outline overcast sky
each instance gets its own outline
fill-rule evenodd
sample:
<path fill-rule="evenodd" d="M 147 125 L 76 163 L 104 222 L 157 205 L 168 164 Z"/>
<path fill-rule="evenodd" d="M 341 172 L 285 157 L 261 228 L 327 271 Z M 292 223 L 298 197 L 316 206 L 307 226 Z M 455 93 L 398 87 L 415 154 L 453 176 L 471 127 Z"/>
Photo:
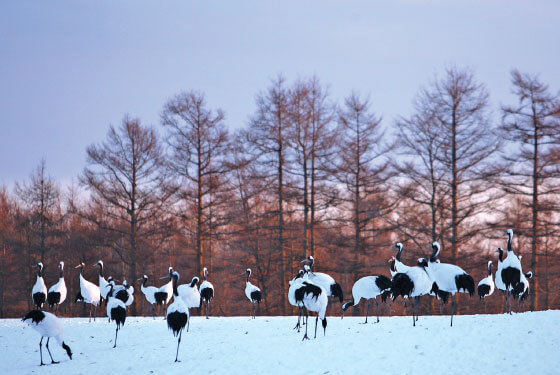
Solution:
<path fill-rule="evenodd" d="M 109 124 L 118 125 L 126 113 L 159 128 L 159 116 L 163 103 L 171 96 L 183 90 L 194 89 L 204 91 L 210 106 L 224 108 L 231 129 L 244 126 L 253 110 L 255 93 L 266 88 L 272 76 L 282 72 L 289 80 L 314 74 L 329 86 L 333 97 L 341 98 L 353 89 L 370 95 L 374 110 L 383 116 L 385 125 L 390 125 L 396 116 L 406 114 L 417 91 L 448 65 L 469 66 L 488 88 L 494 108 L 511 101 L 509 75 L 511 68 L 539 74 L 555 93 L 560 87 L 560 1 L 419 1 L 185 1 L 31 1 L 20 0 L 0 2 L 0 183 L 9 185 L 26 178 L 43 156 L 46 160 L 49 174 L 65 184 L 81 172 L 85 164 L 85 146 L 104 140 Z"/>

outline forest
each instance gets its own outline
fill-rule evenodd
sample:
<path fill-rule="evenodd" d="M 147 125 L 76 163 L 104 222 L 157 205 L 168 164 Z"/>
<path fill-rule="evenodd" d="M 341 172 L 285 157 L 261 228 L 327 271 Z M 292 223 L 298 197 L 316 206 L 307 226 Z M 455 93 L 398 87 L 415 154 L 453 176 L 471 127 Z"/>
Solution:
<path fill-rule="evenodd" d="M 148 125 L 132 115 L 124 115 L 119 126 L 109 126 L 105 139 L 86 148 L 87 162 L 72 184 L 63 184 L 49 175 L 47 154 L 25 180 L 0 188 L 0 317 L 19 317 L 32 307 L 31 291 L 36 275 L 36 262 L 44 263 L 47 288 L 58 280 L 58 261 L 64 261 L 68 300 L 58 308 L 62 316 L 88 315 L 88 307 L 73 301 L 79 287 L 77 264 L 85 262 L 85 278 L 97 284 L 98 260 L 105 262 L 105 274 L 134 285 L 136 293 L 131 315 L 150 315 L 152 311 L 140 291 L 139 277 L 149 276 L 148 285 L 161 285 L 170 265 L 181 274 L 180 283 L 187 283 L 205 267 L 215 288 L 212 315 L 248 315 L 251 307 L 244 295 L 246 267 L 252 268 L 252 282 L 262 289 L 261 315 L 293 315 L 297 313 L 287 301 L 288 282 L 302 267 L 301 261 L 312 254 L 316 270 L 332 275 L 342 287 L 348 301 L 353 283 L 362 276 L 383 274 L 390 277 L 388 259 L 395 254 L 395 241 L 404 243 L 403 261 L 409 265 L 430 254 L 432 241 L 440 241 L 442 261 L 459 265 L 473 276 L 476 283 L 486 276 L 488 259 L 497 263 L 497 247 L 506 248 L 506 228 L 514 229 L 514 249 L 522 258 L 523 270 L 533 272 L 528 299 L 522 304 L 514 303 L 514 311 L 559 309 L 560 249 L 560 99 L 537 74 L 511 71 L 512 102 L 492 107 L 488 90 L 469 68 L 450 67 L 441 71 L 432 81 L 419 89 L 408 114 L 390 121 L 382 118 L 368 96 L 353 91 L 343 98 L 332 98 L 328 85 L 315 76 L 289 81 L 280 74 L 255 96 L 254 111 L 243 128 L 232 130 L 223 109 L 211 107 L 203 92 L 188 90 L 174 95 L 162 106 L 159 124 Z M 460 314 L 503 312 L 504 295 L 498 291 L 483 304 L 476 296 L 460 295 L 458 305 Z M 440 314 L 440 308 L 435 298 L 421 298 L 420 314 Z M 382 306 L 382 314 L 403 314 L 403 303 Z M 328 313 L 340 316 L 340 303 L 332 301 Z M 346 314 L 365 313 L 365 304 Z"/>

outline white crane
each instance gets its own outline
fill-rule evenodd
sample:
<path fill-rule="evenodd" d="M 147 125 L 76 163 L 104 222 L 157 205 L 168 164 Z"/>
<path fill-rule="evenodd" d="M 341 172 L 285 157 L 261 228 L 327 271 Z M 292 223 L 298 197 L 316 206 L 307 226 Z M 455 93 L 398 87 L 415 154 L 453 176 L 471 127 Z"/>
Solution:
<path fill-rule="evenodd" d="M 58 282 L 49 288 L 47 296 L 47 301 L 51 310 L 55 305 L 55 311 L 58 311 L 58 306 L 64 302 L 66 298 L 67 294 L 67 290 L 64 278 L 63 276 L 64 262 L 60 261 L 59 264 L 59 278 Z"/>
<path fill-rule="evenodd" d="M 171 279 L 169 282 L 160 287 L 154 296 L 156 300 L 156 304 L 159 306 L 168 304 L 172 297 L 173 293 L 173 283 Z M 172 269 L 171 265 L 168 269 L 168 274 L 159 279 L 169 278 L 173 271 L 173 267 Z"/>
<path fill-rule="evenodd" d="M 26 314 L 22 321 L 29 320 L 28 324 L 41 334 L 41 339 L 39 344 L 40 348 L 41 366 L 45 365 L 42 359 L 42 341 L 44 337 L 47 337 L 46 347 L 52 362 L 50 363 L 54 364 L 59 363 L 53 359 L 52 355 L 49 348 L 49 340 L 53 336 L 66 352 L 71 361 L 72 357 L 72 352 L 70 348 L 63 340 L 64 332 L 64 328 L 61 320 L 51 313 L 38 310 L 32 310 Z"/>
<path fill-rule="evenodd" d="M 451 293 L 452 302 L 451 311 L 451 327 L 453 320 L 453 316 L 455 312 L 455 294 L 458 292 L 468 293 L 471 297 L 475 291 L 474 280 L 468 273 L 458 266 L 451 264 L 437 262 L 437 257 L 440 251 L 440 246 L 438 242 L 433 242 L 432 247 L 433 251 L 428 263 L 426 270 L 431 279 L 435 282 L 440 290 Z"/>
<path fill-rule="evenodd" d="M 297 302 L 301 302 L 308 312 L 315 312 L 317 313 L 314 338 L 316 338 L 318 321 L 319 317 L 322 321 L 322 325 L 324 330 L 324 334 L 326 334 L 327 320 L 325 315 L 328 303 L 327 291 L 323 287 L 304 280 L 295 291 L 295 298 Z M 308 313 L 306 313 L 305 321 L 306 331 L 302 341 L 309 338 L 307 334 L 308 322 Z"/>
<path fill-rule="evenodd" d="M 122 326 L 124 326 L 126 318 L 126 306 L 124 302 L 114 296 L 114 285 L 110 283 L 107 287 L 109 291 L 107 294 L 107 315 L 109 319 L 115 322 L 116 326 L 115 339 L 113 348 L 115 348 L 117 344 L 117 340 L 118 332 Z"/>
<path fill-rule="evenodd" d="M 521 262 L 517 256 L 514 252 L 512 247 L 513 233 L 513 229 L 509 229 L 505 232 L 508 236 L 507 253 L 507 258 L 502 262 L 501 278 L 505 287 L 506 293 L 506 309 L 511 315 L 511 292 L 519 283 L 521 279 L 522 269 Z"/>
<path fill-rule="evenodd" d="M 344 312 L 351 306 L 357 306 L 362 298 L 367 300 L 365 325 L 367 322 L 370 300 L 375 300 L 377 317 L 377 322 L 379 322 L 378 301 L 376 297 L 381 295 L 382 302 L 385 302 L 391 292 L 392 284 L 391 280 L 385 276 L 380 275 L 378 276 L 367 276 L 361 278 L 355 282 L 352 288 L 352 295 L 353 299 L 342 306 L 342 317 L 344 316 Z"/>
<path fill-rule="evenodd" d="M 189 331 L 190 323 L 190 308 L 200 308 L 201 298 L 200 293 L 198 289 L 198 284 L 200 280 L 199 278 L 195 276 L 192 279 L 190 284 L 184 284 L 178 286 L 178 291 L 179 295 L 183 300 L 185 304 L 189 310 L 189 319 L 187 323 L 187 332 Z"/>
<path fill-rule="evenodd" d="M 105 279 L 103 274 L 104 270 L 104 264 L 102 260 L 100 260 L 95 264 L 100 267 L 99 268 L 99 285 L 101 297 L 102 299 L 107 300 L 107 295 L 109 291 L 108 284 L 109 284 L 107 280 Z"/>
<path fill-rule="evenodd" d="M 209 319 L 210 302 L 214 295 L 214 288 L 212 284 L 207 280 L 207 276 L 208 272 L 205 266 L 203 269 L 203 281 L 200 285 L 201 302 L 204 302 L 205 304 L 206 319 Z"/>
<path fill-rule="evenodd" d="M 39 262 L 35 267 L 37 267 L 37 278 L 35 283 L 32 289 L 32 299 L 34 304 L 38 310 L 41 310 L 42 306 L 45 302 L 47 297 L 47 289 L 43 278 L 44 274 L 43 267 L 44 269 L 43 263 Z"/>
<path fill-rule="evenodd" d="M 315 263 L 313 255 L 308 257 L 301 262 L 309 262 L 310 271 L 307 276 L 312 283 L 318 285 L 322 287 L 326 290 L 328 297 L 338 297 L 341 304 L 343 301 L 343 292 L 341 287 L 329 274 L 314 271 L 314 265 Z"/>
<path fill-rule="evenodd" d="M 478 284 L 478 294 L 480 299 L 484 299 L 484 309 L 486 313 L 486 297 L 492 295 L 495 289 L 495 284 L 493 280 L 492 271 L 492 261 L 488 261 L 488 273 L 487 277 L 483 278 Z"/>
<path fill-rule="evenodd" d="M 255 319 L 256 310 L 257 306 L 256 304 L 260 304 L 262 300 L 262 293 L 260 289 L 249 281 L 249 278 L 251 274 L 251 269 L 247 268 L 245 272 L 242 275 L 246 274 L 247 275 L 245 291 L 245 294 L 251 303 L 252 305 L 252 311 L 251 318 Z"/>
<path fill-rule="evenodd" d="M 528 296 L 530 287 L 529 282 L 528 280 L 532 278 L 534 274 L 530 271 L 523 274 L 521 274 L 520 283 L 512 290 L 512 294 L 514 298 L 515 299 L 519 298 L 519 305 L 525 301 L 525 300 Z"/>
<path fill-rule="evenodd" d="M 143 277 L 137 280 L 142 282 L 141 283 L 141 290 L 143 294 L 144 294 L 147 301 L 152 305 L 153 309 L 154 317 L 153 317 L 155 320 L 157 303 L 156 301 L 155 294 L 158 290 L 159 289 L 153 286 L 146 286 L 146 283 L 148 279 L 148 275 L 143 275 Z"/>
<path fill-rule="evenodd" d="M 178 342 L 175 362 L 178 362 L 178 358 L 179 344 L 180 346 L 182 332 L 189 320 L 189 311 L 183 300 L 179 296 L 177 285 L 179 278 L 179 274 L 176 272 L 172 272 L 171 275 L 165 277 L 171 277 L 172 281 L 173 295 L 173 302 L 168 306 L 166 315 L 168 328 L 172 330 L 174 336 L 178 338 Z"/>
<path fill-rule="evenodd" d="M 80 290 L 78 294 L 75 299 L 75 303 L 79 301 L 90 304 L 90 310 L 89 321 L 91 322 L 92 309 L 94 312 L 94 322 L 96 317 L 96 309 L 100 302 L 100 290 L 98 286 L 90 282 L 84 278 L 82 274 L 85 267 L 85 265 L 83 262 L 74 268 L 79 268 L 80 270 L 79 278 L 80 282 Z"/>
<path fill-rule="evenodd" d="M 413 327 L 418 317 L 418 309 L 419 297 L 430 293 L 432 288 L 433 282 L 426 272 L 424 263 L 420 266 L 409 266 L 402 263 L 401 260 L 403 246 L 401 242 L 395 244 L 395 248 L 398 250 L 394 260 L 395 264 L 395 268 L 397 272 L 392 279 L 392 289 L 391 289 L 393 302 L 400 294 L 403 298 L 408 297 L 411 302 L 411 306 L 413 314 Z"/>
<path fill-rule="evenodd" d="M 304 278 L 305 274 L 303 270 L 299 270 L 297 275 L 293 279 L 289 281 L 288 300 L 291 305 L 298 308 L 298 321 L 294 329 L 297 329 L 299 333 L 299 331 L 301 326 L 300 321 L 304 313 L 303 308 L 304 310 L 304 305 L 302 300 L 296 302 L 296 297 L 295 295 L 296 291 L 302 284 L 308 278 Z M 306 264 L 305 267 L 309 267 Z"/>

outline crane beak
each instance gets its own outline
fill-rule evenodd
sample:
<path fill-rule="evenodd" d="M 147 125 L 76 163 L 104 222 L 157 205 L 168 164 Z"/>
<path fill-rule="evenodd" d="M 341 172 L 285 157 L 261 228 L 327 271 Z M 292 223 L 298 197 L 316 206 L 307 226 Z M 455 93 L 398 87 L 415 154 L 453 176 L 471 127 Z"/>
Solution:
<path fill-rule="evenodd" d="M 161 277 L 159 278 L 162 279 L 170 278 L 170 275 L 166 275 Z"/>
<path fill-rule="evenodd" d="M 300 263 L 305 263 L 310 261 L 307 259 L 302 260 Z"/>
<path fill-rule="evenodd" d="M 136 280 L 139 281 L 143 280 L 143 278 L 139 278 L 139 279 Z"/>
<path fill-rule="evenodd" d="M 82 265 L 78 265 L 73 268 L 77 269 L 81 267 L 81 266 Z"/>

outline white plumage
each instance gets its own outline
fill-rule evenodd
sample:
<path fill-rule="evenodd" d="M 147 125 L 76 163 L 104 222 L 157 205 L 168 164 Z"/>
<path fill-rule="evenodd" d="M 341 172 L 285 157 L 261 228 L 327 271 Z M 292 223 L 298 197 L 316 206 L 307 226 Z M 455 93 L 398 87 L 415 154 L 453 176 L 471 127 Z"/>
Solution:
<path fill-rule="evenodd" d="M 58 282 L 49 288 L 47 296 L 47 301 L 51 310 L 55 305 L 57 310 L 59 305 L 65 301 L 67 294 L 67 290 L 64 278 L 63 276 L 64 262 L 61 261 L 59 264 L 60 273 Z"/>
<path fill-rule="evenodd" d="M 458 292 L 469 293 L 470 297 L 474 294 L 475 288 L 473 278 L 468 273 L 458 266 L 451 264 L 437 262 L 437 257 L 440 251 L 440 246 L 438 242 L 433 242 L 432 247 L 433 251 L 426 268 L 427 273 L 440 290 L 451 293 L 452 302 L 451 311 L 451 327 L 455 310 L 455 294 Z"/>
<path fill-rule="evenodd" d="M 40 261 L 36 266 L 38 268 L 37 275 L 36 283 L 34 285 L 32 289 L 32 298 L 33 302 L 37 309 L 41 309 L 46 300 L 47 294 L 47 289 L 43 277 L 44 274 L 43 269 L 43 265 Z"/>
<path fill-rule="evenodd" d="M 495 287 L 494 283 L 491 269 L 492 265 L 492 261 L 488 261 L 488 273 L 487 277 L 483 278 L 478 284 L 478 293 L 480 298 L 482 299 L 493 294 Z"/>
<path fill-rule="evenodd" d="M 177 272 L 173 272 L 170 276 L 172 280 L 173 296 L 173 303 L 170 304 L 167 309 L 167 318 L 168 328 L 172 330 L 174 336 L 178 336 L 178 342 L 175 362 L 178 362 L 178 353 L 181 340 L 182 332 L 189 320 L 189 311 L 183 300 L 179 295 L 177 285 L 179 279 L 179 275 Z"/>
<path fill-rule="evenodd" d="M 367 299 L 366 316 L 365 324 L 367 322 L 370 300 L 374 299 L 376 303 L 377 319 L 379 323 L 378 302 L 376 296 L 382 295 L 382 301 L 384 302 L 391 292 L 392 282 L 385 276 L 381 275 L 379 276 L 367 276 L 361 278 L 355 282 L 352 288 L 352 295 L 353 299 L 342 306 L 343 315 L 348 308 L 352 306 L 357 306 L 362 298 Z"/>
<path fill-rule="evenodd" d="M 325 315 L 328 303 L 327 291 L 321 286 L 313 284 L 308 280 L 304 280 L 295 292 L 296 301 L 302 302 L 306 310 L 310 312 L 316 312 L 317 314 L 315 328 L 315 334 L 314 338 L 316 338 L 318 320 L 321 319 L 324 330 L 324 334 L 326 334 L 327 320 Z M 306 331 L 302 341 L 309 338 L 307 334 L 308 320 L 308 314 L 306 314 Z"/>
<path fill-rule="evenodd" d="M 293 279 L 289 281 L 288 300 L 291 305 L 298 308 L 298 321 L 294 329 L 299 330 L 301 326 L 300 321 L 303 315 L 303 311 L 304 305 L 302 300 L 298 301 L 296 299 L 296 294 L 295 296 L 296 291 L 302 284 L 307 279 L 303 270 L 299 270 L 297 275 Z"/>
<path fill-rule="evenodd" d="M 512 247 L 513 235 L 513 229 L 509 229 L 505 232 L 508 236 L 507 251 L 507 256 L 502 265 L 501 276 L 506 292 L 506 312 L 511 313 L 511 291 L 520 283 L 522 271 L 521 261 L 515 253 Z"/>
<path fill-rule="evenodd" d="M 77 297 L 76 296 L 76 301 L 81 301 L 85 303 L 91 304 L 90 311 L 90 317 L 89 321 L 91 322 L 92 309 L 95 309 L 94 321 L 96 317 L 96 309 L 100 302 L 100 290 L 98 286 L 90 282 L 84 278 L 82 274 L 85 265 L 86 264 L 82 263 L 74 268 L 80 268 L 79 280 L 80 282 L 80 291 Z"/>
<path fill-rule="evenodd" d="M 245 294 L 251 303 L 252 305 L 252 313 L 251 315 L 254 320 L 256 311 L 256 304 L 260 304 L 262 298 L 262 294 L 260 288 L 252 284 L 249 280 L 251 273 L 251 269 L 247 268 L 246 272 L 247 276 L 245 291 Z"/>
<path fill-rule="evenodd" d="M 505 284 L 504 284 L 502 279 L 503 261 L 503 250 L 500 246 L 497 250 L 498 254 L 499 252 L 497 268 L 495 276 L 495 287 L 500 290 L 505 291 L 506 289 Z"/>
<path fill-rule="evenodd" d="M 108 284 L 109 285 L 108 281 L 104 278 L 103 271 L 104 273 L 104 264 L 102 260 L 99 260 L 96 265 L 99 266 L 99 285 L 101 296 L 102 298 L 106 300 L 109 292 Z"/>
<path fill-rule="evenodd" d="M 162 295 L 163 300 L 162 303 L 164 304 L 168 304 L 172 297 L 173 293 L 173 283 L 171 279 L 169 282 L 160 287 L 156 293 L 161 293 L 166 295 Z M 168 269 L 168 273 L 169 274 L 164 277 L 169 277 L 173 271 L 173 267 L 169 267 Z M 158 295 L 156 295 L 156 299 L 158 299 Z"/>
<path fill-rule="evenodd" d="M 114 285 L 110 283 L 107 287 L 108 291 L 107 296 L 107 305 L 106 309 L 107 315 L 112 322 L 113 320 L 116 324 L 116 327 L 114 344 L 113 348 L 116 348 L 118 332 L 122 326 L 124 326 L 126 318 L 126 307 L 125 303 L 121 300 L 115 297 L 114 292 Z"/>
<path fill-rule="evenodd" d="M 38 310 L 31 310 L 21 321 L 28 321 L 29 326 L 30 326 L 40 333 L 41 339 L 39 344 L 40 348 L 41 366 L 44 365 L 42 358 L 42 341 L 44 337 L 48 337 L 46 347 L 52 362 L 50 363 L 59 363 L 53 359 L 53 358 L 49 348 L 49 341 L 51 337 L 55 338 L 60 345 L 65 349 L 70 359 L 72 359 L 72 353 L 70 348 L 63 342 L 64 334 L 64 328 L 61 320 L 51 313 Z"/>
<path fill-rule="evenodd" d="M 307 276 L 309 281 L 324 288 L 326 292 L 328 297 L 338 297 L 340 302 L 343 303 L 343 294 L 342 289 L 335 279 L 329 275 L 325 273 L 319 272 L 314 272 L 314 266 L 315 262 L 313 256 L 309 256 L 309 257 L 301 262 L 309 262 L 309 272 L 307 272 Z"/>
<path fill-rule="evenodd" d="M 187 323 L 187 332 L 189 331 L 190 323 L 190 308 L 200 308 L 200 303 L 201 299 L 199 290 L 198 289 L 199 278 L 195 276 L 192 280 L 190 284 L 185 284 L 177 286 L 179 296 L 181 297 L 186 306 L 189 310 L 189 320 Z"/>
<path fill-rule="evenodd" d="M 209 319 L 210 307 L 210 302 L 214 295 L 214 288 L 212 284 L 207 280 L 207 276 L 208 272 L 206 266 L 203 269 L 203 281 L 200 285 L 200 291 L 201 299 L 205 304 L 206 318 Z"/>

